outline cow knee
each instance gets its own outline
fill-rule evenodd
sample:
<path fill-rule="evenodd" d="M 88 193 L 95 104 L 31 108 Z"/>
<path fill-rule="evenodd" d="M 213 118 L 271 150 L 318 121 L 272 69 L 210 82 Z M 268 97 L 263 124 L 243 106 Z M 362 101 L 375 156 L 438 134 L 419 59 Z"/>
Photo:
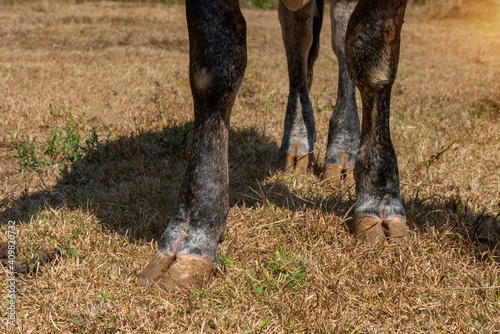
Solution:
<path fill-rule="evenodd" d="M 397 61 L 392 56 L 388 47 L 384 41 L 368 40 L 371 38 L 364 32 L 357 35 L 350 35 L 346 36 L 345 52 L 346 58 L 346 64 L 350 77 L 353 82 L 361 91 L 366 93 L 379 91 L 387 87 L 391 87 L 394 81 L 397 68 Z"/>
<path fill-rule="evenodd" d="M 367 11 L 366 6 L 366 0 L 361 7 L 359 2 L 351 17 L 347 27 L 345 42 L 345 51 L 346 63 L 350 77 L 360 91 L 368 94 L 391 88 L 395 78 L 399 59 L 400 37 L 400 33 L 404 11 L 404 6 L 392 8 L 384 8 L 389 5 L 380 6 L 377 1 L 377 5 Z"/>
<path fill-rule="evenodd" d="M 204 11 L 187 11 L 190 43 L 190 82 L 195 102 L 199 97 L 206 103 L 207 98 L 215 103 L 231 101 L 226 98 L 235 95 L 242 81 L 246 67 L 247 60 L 246 41 L 246 24 L 238 5 L 234 5 L 216 2 L 210 2 L 202 6 Z"/>
<path fill-rule="evenodd" d="M 230 96 L 236 95 L 243 79 L 246 66 L 246 54 L 229 54 L 213 59 L 206 59 L 202 64 L 198 64 L 191 66 L 190 75 L 190 82 L 193 95 L 203 98 L 209 98 L 220 99 L 227 95 Z"/>

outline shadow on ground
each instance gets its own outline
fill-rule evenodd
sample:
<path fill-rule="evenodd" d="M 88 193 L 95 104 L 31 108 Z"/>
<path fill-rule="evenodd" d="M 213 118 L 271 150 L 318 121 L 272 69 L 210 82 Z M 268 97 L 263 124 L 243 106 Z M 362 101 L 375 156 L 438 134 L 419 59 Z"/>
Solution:
<path fill-rule="evenodd" d="M 105 226 L 123 233 L 127 231 L 134 238 L 157 239 L 166 227 L 173 213 L 189 157 L 193 134 L 193 126 L 192 122 L 164 127 L 162 131 L 141 133 L 111 141 L 94 140 L 73 162 L 59 162 L 62 172 L 55 186 L 8 200 L 0 204 L 0 209 L 7 207 L 0 214 L 3 222 L 10 220 L 29 220 L 29 217 L 48 207 L 55 209 L 62 207 L 88 209 L 101 219 Z M 249 186 L 265 178 L 272 165 L 278 150 L 278 146 L 253 128 L 230 130 L 229 160 L 230 178 L 230 196 L 232 205 L 239 201 L 255 202 L 249 195 Z M 32 168 L 35 163 L 28 161 Z M 42 182 L 44 177 L 40 172 Z"/>
<path fill-rule="evenodd" d="M 2 203 L 0 207 L 7 207 L 0 215 L 3 222 L 11 220 L 26 220 L 46 208 L 58 209 L 63 207 L 88 210 L 94 213 L 106 227 L 138 239 L 149 241 L 158 239 L 172 217 L 189 156 L 193 133 L 192 121 L 183 124 L 164 127 L 162 131 L 142 133 L 113 141 L 97 142 L 66 169 L 55 186 Z M 277 144 L 264 136 L 254 128 L 234 129 L 230 131 L 229 157 L 231 205 L 243 205 L 250 207 L 268 201 L 276 206 L 293 210 L 300 209 L 318 209 L 327 214 L 334 214 L 340 217 L 351 215 L 355 202 L 353 184 L 321 184 L 330 188 L 327 197 L 311 192 L 305 196 L 289 189 L 279 177 L 272 182 L 264 182 L 274 166 L 278 150 Z M 410 228 L 417 231 L 431 227 L 453 229 L 484 252 L 495 252 L 498 242 L 500 220 L 498 215 L 470 212 L 461 197 L 445 198 L 436 195 L 431 198 L 418 198 L 418 191 L 412 195 L 407 194 L 403 201 L 407 214 Z M 320 182 L 317 176 L 307 175 L 316 182 Z"/>

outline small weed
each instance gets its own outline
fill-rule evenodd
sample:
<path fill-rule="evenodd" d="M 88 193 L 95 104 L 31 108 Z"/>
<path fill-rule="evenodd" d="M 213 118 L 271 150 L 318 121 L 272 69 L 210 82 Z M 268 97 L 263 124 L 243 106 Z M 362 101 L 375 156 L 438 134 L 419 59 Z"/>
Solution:
<path fill-rule="evenodd" d="M 180 125 L 163 126 L 162 135 L 152 135 L 159 143 L 163 147 L 167 149 L 168 153 L 172 154 L 180 151 L 184 154 L 186 153 L 187 149 L 191 145 L 193 138 L 194 130 L 194 126 L 193 122 L 188 122 L 184 124 Z"/>
<path fill-rule="evenodd" d="M 4 301 L 0 302 L 0 305 L 3 310 L 6 310 L 7 308 L 10 304 L 10 300 L 6 299 L 8 300 L 2 300 Z"/>
<path fill-rule="evenodd" d="M 110 144 L 109 135 L 105 140 L 100 140 L 99 136 L 95 130 L 91 130 L 90 133 L 85 140 L 84 145 L 81 147 L 83 155 L 83 161 L 90 163 L 98 164 L 103 162 L 108 159 L 111 159 L 120 156 L 123 150 L 118 147 L 114 147 Z"/>
<path fill-rule="evenodd" d="M 257 284 L 256 286 L 255 284 L 255 288 L 254 286 L 256 292 L 258 292 L 260 294 L 264 294 L 265 292 L 265 288 L 262 286 Z"/>
<path fill-rule="evenodd" d="M 455 142 L 454 140 L 452 143 L 447 146 L 443 145 L 441 148 L 441 151 L 436 152 L 435 154 L 431 155 L 429 159 L 424 160 L 420 163 L 426 167 L 427 172 L 427 174 L 431 165 L 438 161 L 442 154 L 444 153 L 451 148 L 451 147 Z"/>
<path fill-rule="evenodd" d="M 234 267 L 234 265 L 230 257 L 231 256 L 226 256 L 226 255 L 221 253 L 219 257 L 218 264 L 219 265 L 224 267 L 227 266 Z"/>
<path fill-rule="evenodd" d="M 259 324 L 257 327 L 261 332 L 265 326 L 266 328 L 266 326 L 270 320 L 271 319 L 270 316 L 266 315 L 264 320 L 260 323 Z"/>
<path fill-rule="evenodd" d="M 106 294 L 103 289 L 100 289 L 98 294 L 97 292 L 95 297 L 100 298 L 105 301 L 113 301 L 115 297 L 113 294 Z"/>
<path fill-rule="evenodd" d="M 64 255 L 69 258 L 76 258 L 80 257 L 78 253 L 76 252 L 75 248 L 71 247 L 70 245 L 66 243 L 60 247 L 61 253 L 63 255 Z"/>
<path fill-rule="evenodd" d="M 271 261 L 268 265 L 268 269 L 271 269 L 273 273 L 279 277 L 283 277 L 287 282 L 287 284 L 291 286 L 296 288 L 300 287 L 305 280 L 306 274 L 306 268 L 300 260 L 298 264 L 295 264 L 295 260 L 293 256 L 287 255 L 284 251 L 280 249 L 277 253 L 277 258 Z"/>
<path fill-rule="evenodd" d="M 267 275 L 264 275 L 264 277 L 257 277 L 252 273 L 247 271 L 244 276 L 245 280 L 249 281 L 253 287 L 254 291 L 261 295 L 269 295 L 276 287 L 276 281 Z"/>
<path fill-rule="evenodd" d="M 104 140 L 100 140 L 99 136 L 95 130 L 91 130 L 88 136 L 83 140 L 78 127 L 76 125 L 72 116 L 64 121 L 64 125 L 51 125 L 49 138 L 44 142 L 39 144 L 30 139 L 26 135 L 26 141 L 22 142 L 16 140 L 12 134 L 13 145 L 18 157 L 18 162 L 22 170 L 28 170 L 37 174 L 41 174 L 52 166 L 57 165 L 64 183 L 78 184 L 86 181 L 89 176 L 78 173 L 78 166 L 83 162 L 92 164 L 98 164 L 108 159 L 113 158 L 120 154 L 122 150 L 110 146 L 109 137 Z M 49 105 L 50 113 L 55 124 L 60 116 L 54 112 L 52 105 Z"/>
<path fill-rule="evenodd" d="M 317 112 L 321 112 L 325 111 L 329 109 L 329 105 L 325 105 L 320 102 L 320 98 L 324 96 L 324 94 L 331 88 L 326 86 L 325 86 L 319 94 L 316 94 L 311 92 L 311 97 L 313 98 L 313 102 L 315 107 L 315 109 Z"/>
<path fill-rule="evenodd" d="M 41 173 L 45 169 L 46 169 L 50 166 L 48 161 L 43 156 L 39 157 L 35 152 L 36 148 L 37 148 L 36 144 L 30 141 L 28 136 L 26 134 L 26 142 L 18 142 L 11 134 L 11 137 L 14 141 L 14 148 L 17 154 L 19 164 L 22 170 L 31 170 L 37 173 Z"/>
<path fill-rule="evenodd" d="M 251 7 L 268 10 L 272 9 L 272 1 L 270 0 L 252 0 L 251 3 Z"/>

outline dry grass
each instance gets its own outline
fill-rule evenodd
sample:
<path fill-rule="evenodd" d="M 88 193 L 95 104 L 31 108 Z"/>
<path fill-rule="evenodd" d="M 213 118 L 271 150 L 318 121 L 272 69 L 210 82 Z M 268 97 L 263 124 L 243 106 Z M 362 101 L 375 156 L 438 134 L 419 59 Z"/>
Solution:
<path fill-rule="evenodd" d="M 492 20 L 500 21 L 500 2 L 497 0 L 410 0 L 407 2 L 411 5 L 415 5 L 415 9 L 422 14 L 432 17 L 441 19 L 446 18 L 460 18 L 469 20 L 473 19 Z"/>
<path fill-rule="evenodd" d="M 404 201 L 413 235 L 404 246 L 368 249 L 356 244 L 349 232 L 354 191 L 346 184 L 340 190 L 312 175 L 279 177 L 271 168 L 278 149 L 287 94 L 286 63 L 276 11 L 245 10 L 248 26 L 249 66 L 233 111 L 230 152 L 232 204 L 225 241 L 220 245 L 221 263 L 216 278 L 206 290 L 172 294 L 138 288 L 135 278 L 156 251 L 156 241 L 172 213 L 189 151 L 192 109 L 188 77 L 188 42 L 183 6 L 124 3 L 86 3 L 78 5 L 47 1 L 0 7 L 0 195 L 1 231 L 5 236 L 7 220 L 17 220 L 19 256 L 29 257 L 39 249 L 61 248 L 65 254 L 59 264 L 50 264 L 36 276 L 18 278 L 18 326 L 8 331 L 21 333 L 236 332 L 431 333 L 491 333 L 500 331 L 500 272 L 496 248 L 499 240 L 500 184 L 500 34 L 496 23 L 473 25 L 470 20 L 422 21 L 410 12 L 403 30 L 403 50 L 392 102 L 392 135 L 399 160 Z M 13 145 L 14 140 L 44 143 L 54 127 L 65 125 L 72 114 L 76 131 L 85 137 L 93 130 L 102 137 L 110 136 L 109 148 L 117 154 L 100 163 L 81 163 L 77 170 L 87 177 L 80 183 L 64 184 L 56 164 L 38 174 L 20 169 Z M 337 66 L 329 44 L 330 33 L 327 13 L 312 95 L 318 130 L 316 153 L 321 166 L 326 144 L 328 122 L 336 92 Z M 2 297 L 0 329 L 4 331 L 8 321 Z M 435 160 L 430 158 L 452 143 L 452 147 Z M 49 104 L 53 106 L 56 116 L 49 114 Z"/>

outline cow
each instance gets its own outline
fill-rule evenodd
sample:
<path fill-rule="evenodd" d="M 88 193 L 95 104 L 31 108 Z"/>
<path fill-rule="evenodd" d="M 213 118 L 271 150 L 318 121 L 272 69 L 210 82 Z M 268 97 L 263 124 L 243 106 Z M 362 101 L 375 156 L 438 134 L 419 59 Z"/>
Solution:
<path fill-rule="evenodd" d="M 231 110 L 244 75 L 247 60 L 246 41 L 246 24 L 237 0 L 186 0 L 186 11 L 189 37 L 189 77 L 194 104 L 194 135 L 190 158 L 173 217 L 158 243 L 158 252 L 139 276 L 139 284 L 154 285 L 169 291 L 184 288 L 202 288 L 211 277 L 217 258 L 217 248 L 226 226 L 226 221 L 229 209 L 228 181 L 228 137 Z M 331 0 L 332 45 L 339 64 L 339 79 L 337 99 L 329 124 L 328 142 L 322 177 L 326 179 L 343 177 L 352 170 L 355 182 L 356 202 L 353 225 L 354 236 L 370 245 L 402 241 L 408 232 L 399 186 L 399 175 L 396 156 L 390 137 L 389 116 L 391 90 L 396 74 L 399 60 L 400 36 L 407 0 Z M 308 95 L 313 76 L 313 66 L 318 56 L 319 40 L 324 8 L 324 0 L 280 0 L 278 12 L 287 59 L 290 86 L 278 163 L 285 170 L 297 172 L 306 171 L 315 161 L 313 150 L 316 135 L 313 109 Z M 362 104 L 362 129 L 360 125 L 355 98 L 355 86 L 360 90 Z"/>

